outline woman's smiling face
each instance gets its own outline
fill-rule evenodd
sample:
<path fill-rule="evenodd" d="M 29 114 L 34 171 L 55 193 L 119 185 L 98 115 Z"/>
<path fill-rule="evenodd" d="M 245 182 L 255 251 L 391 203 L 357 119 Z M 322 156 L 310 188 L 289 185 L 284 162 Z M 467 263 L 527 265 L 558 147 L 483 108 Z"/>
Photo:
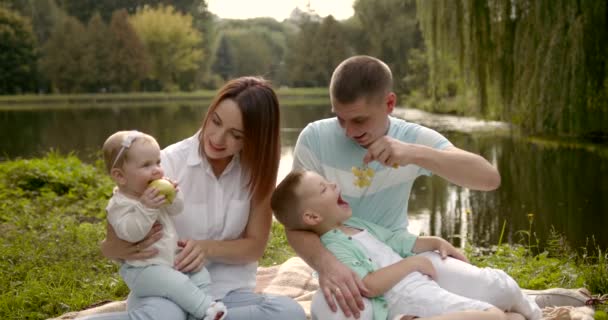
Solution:
<path fill-rule="evenodd" d="M 214 111 L 210 116 L 203 132 L 204 142 L 204 150 L 207 157 L 215 160 L 228 158 L 233 156 L 242 150 L 244 143 L 244 130 L 242 117 L 242 113 L 234 100 L 230 99 L 225 99 L 218 104 Z"/>

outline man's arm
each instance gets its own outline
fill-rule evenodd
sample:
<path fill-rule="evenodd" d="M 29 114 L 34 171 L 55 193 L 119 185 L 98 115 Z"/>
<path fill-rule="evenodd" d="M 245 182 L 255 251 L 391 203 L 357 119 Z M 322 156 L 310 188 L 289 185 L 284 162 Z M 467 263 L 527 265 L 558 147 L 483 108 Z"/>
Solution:
<path fill-rule="evenodd" d="M 379 269 L 371 273 L 364 277 L 363 282 L 369 290 L 368 297 L 375 297 L 383 294 L 412 272 L 418 271 L 429 276 L 434 279 L 436 278 L 435 270 L 430 260 L 424 257 L 418 256 L 414 256 L 405 258 L 391 265 Z"/>
<path fill-rule="evenodd" d="M 349 268 L 342 263 L 330 252 L 322 245 L 318 235 L 307 231 L 286 230 L 287 239 L 297 254 L 319 274 L 319 284 L 324 295 L 326 301 L 333 312 L 337 312 L 336 302 L 347 317 L 354 315 L 357 319 L 364 307 L 361 293 L 368 295 L 367 290 L 359 276 Z"/>
<path fill-rule="evenodd" d="M 485 159 L 478 155 L 458 148 L 453 146 L 440 150 L 418 145 L 413 145 L 420 150 L 414 154 L 413 163 L 430 171 L 457 185 L 476 190 L 487 191 L 495 190 L 500 186 L 501 178 L 498 170 Z"/>
<path fill-rule="evenodd" d="M 368 149 L 368 151 L 363 162 L 368 163 L 375 160 L 387 166 L 392 166 L 396 164 L 402 166 L 413 164 L 417 165 L 432 172 L 457 185 L 475 190 L 488 191 L 494 190 L 500 186 L 501 179 L 497 169 L 481 156 L 463 150 L 450 145 L 444 149 L 436 149 L 425 145 L 408 143 L 386 136 L 375 141 Z"/>
<path fill-rule="evenodd" d="M 469 262 L 467 258 L 459 251 L 452 245 L 444 239 L 439 237 L 433 236 L 419 236 L 416 240 L 412 249 L 412 253 L 419 253 L 429 251 L 438 251 L 441 257 L 444 259 L 449 256 L 465 262 Z"/>

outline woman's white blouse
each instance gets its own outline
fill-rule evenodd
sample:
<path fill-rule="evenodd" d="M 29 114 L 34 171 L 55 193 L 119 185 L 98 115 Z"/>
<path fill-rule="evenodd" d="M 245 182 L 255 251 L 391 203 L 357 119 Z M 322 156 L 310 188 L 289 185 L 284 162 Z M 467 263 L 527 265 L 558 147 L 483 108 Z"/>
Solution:
<path fill-rule="evenodd" d="M 195 135 L 163 149 L 161 153 L 161 164 L 167 177 L 176 182 L 184 200 L 184 208 L 181 214 L 173 217 L 179 239 L 211 240 L 230 240 L 239 238 L 247 225 L 250 209 L 250 194 L 246 185 L 247 177 L 243 172 L 238 155 L 234 157 L 220 177 L 216 178 L 209 163 L 199 155 L 198 131 Z M 255 278 L 257 267 L 257 262 L 242 265 L 232 265 L 209 261 L 206 266 L 211 276 L 211 294 L 217 299 L 221 298 L 234 289 L 244 288 L 253 289 L 255 285 Z"/>

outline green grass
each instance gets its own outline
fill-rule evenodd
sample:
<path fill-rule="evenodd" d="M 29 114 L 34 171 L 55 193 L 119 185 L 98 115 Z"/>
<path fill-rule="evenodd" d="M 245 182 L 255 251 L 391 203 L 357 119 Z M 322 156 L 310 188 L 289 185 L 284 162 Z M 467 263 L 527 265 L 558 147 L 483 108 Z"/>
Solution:
<path fill-rule="evenodd" d="M 77 157 L 49 153 L 46 157 L 38 159 L 19 159 L 0 163 L 0 319 L 12 320 L 21 319 L 46 319 L 70 311 L 79 310 L 99 301 L 122 299 L 127 295 L 128 289 L 117 273 L 117 265 L 101 256 L 98 245 L 105 233 L 105 217 L 104 208 L 111 193 L 112 185 L 99 162 L 92 165 L 84 164 Z M 577 253 L 560 244 L 563 239 L 556 236 L 546 252 L 537 253 L 530 244 L 510 246 L 505 244 L 486 250 L 471 247 L 468 251 L 471 260 L 480 265 L 496 267 L 506 270 L 524 287 L 539 289 L 558 286 L 575 288 L 585 286 L 595 293 L 608 293 L 608 257 L 601 251 Z M 282 226 L 274 222 L 268 246 L 259 264 L 265 266 L 280 264 L 294 255 L 286 240 Z"/>
<path fill-rule="evenodd" d="M 50 153 L 45 158 L 0 162 L 0 319 L 44 319 L 70 311 L 79 310 L 98 301 L 124 299 L 128 293 L 128 289 L 117 273 L 117 265 L 101 256 L 98 245 L 105 235 L 105 207 L 113 186 L 100 164 L 92 165 L 83 164 L 78 158 Z M 282 226 L 274 223 L 268 248 L 260 264 L 266 266 L 282 263 L 294 254 L 287 245 Z"/>

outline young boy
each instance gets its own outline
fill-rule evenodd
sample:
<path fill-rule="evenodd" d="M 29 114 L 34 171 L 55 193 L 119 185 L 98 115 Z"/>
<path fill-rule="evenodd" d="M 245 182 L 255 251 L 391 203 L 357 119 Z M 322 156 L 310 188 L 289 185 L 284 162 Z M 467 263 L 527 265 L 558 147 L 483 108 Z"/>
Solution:
<path fill-rule="evenodd" d="M 198 272 L 186 275 L 174 269 L 174 258 L 178 249 L 178 238 L 171 216 L 179 214 L 183 208 L 183 199 L 179 192 L 171 204 L 156 188 L 148 186 L 150 182 L 164 177 L 164 173 L 160 165 L 160 148 L 157 142 L 152 136 L 136 131 L 119 131 L 110 136 L 103 145 L 103 151 L 106 168 L 111 177 L 117 185 L 106 208 L 108 221 L 112 226 L 119 238 L 134 243 L 142 240 L 149 232 L 155 222 L 163 224 L 163 237 L 153 245 L 159 252 L 157 256 L 144 260 L 125 260 L 120 269 L 120 274 L 133 293 L 138 296 L 158 296 L 167 298 L 173 301 L 190 314 L 188 318 L 215 320 L 225 319 L 226 309 L 222 302 L 215 302 L 205 291 L 210 282 L 210 276 L 205 268 Z"/>
<path fill-rule="evenodd" d="M 493 302 L 497 307 L 479 298 L 472 299 L 444 289 L 431 279 L 437 277 L 431 261 L 420 252 L 439 250 L 443 256 L 458 251 L 446 241 L 437 237 L 417 237 L 406 232 L 393 232 L 380 226 L 352 216 L 352 211 L 347 203 L 342 198 L 339 190 L 335 184 L 327 182 L 324 178 L 312 171 L 293 171 L 278 186 L 272 196 L 271 203 L 275 216 L 287 229 L 311 231 L 319 235 L 324 246 L 342 262 L 358 274 L 369 291 L 372 304 L 374 319 L 401 319 L 403 315 L 434 319 L 522 319 L 522 315 L 531 320 L 540 319 L 542 314 L 538 306 L 526 299 L 513 279 L 500 270 L 489 269 L 484 272 L 493 272 L 496 279 L 496 289 L 505 293 L 500 303 Z M 453 263 L 466 263 L 453 258 L 445 258 Z M 505 315 L 500 309 L 515 312 Z"/>

